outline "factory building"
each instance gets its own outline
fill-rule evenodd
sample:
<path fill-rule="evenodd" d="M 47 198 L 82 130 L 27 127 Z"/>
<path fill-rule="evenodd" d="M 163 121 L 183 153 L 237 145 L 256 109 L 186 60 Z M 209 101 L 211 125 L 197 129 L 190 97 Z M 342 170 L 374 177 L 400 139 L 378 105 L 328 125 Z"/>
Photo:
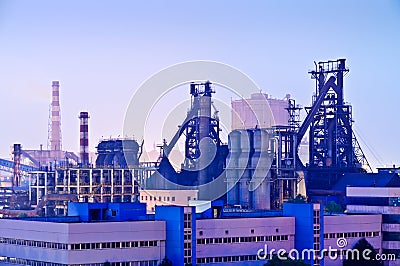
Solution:
<path fill-rule="evenodd" d="M 50 194 L 65 195 L 76 195 L 79 202 L 135 202 L 139 194 L 138 189 L 138 184 L 133 175 L 144 172 L 140 169 L 136 170 L 121 168 L 68 168 L 64 169 L 60 168 L 55 171 L 36 171 L 31 173 L 29 192 L 30 200 L 32 207 L 36 207 L 40 202 L 44 195 Z M 62 198 L 59 200 L 54 200 L 45 204 L 43 212 L 46 216 L 57 215 L 65 215 L 67 212 L 67 201 Z"/>
<path fill-rule="evenodd" d="M 384 254 L 395 254 L 397 259 L 400 259 L 400 187 L 349 187 L 346 188 L 347 202 L 347 212 L 354 214 L 382 214 L 382 249 Z M 399 260 L 389 263 L 389 265 L 399 265 Z"/>
<path fill-rule="evenodd" d="M 78 202 L 134 202 L 138 200 L 139 192 L 139 186 L 143 185 L 151 174 L 156 170 L 154 166 L 147 164 L 139 165 L 140 147 L 136 141 L 131 139 L 112 139 L 101 141 L 98 146 L 98 154 L 95 167 L 81 165 L 72 167 L 60 167 L 56 169 L 46 169 L 30 172 L 29 185 L 29 194 L 30 202 L 32 207 L 37 207 L 43 197 L 48 194 L 67 195 L 76 195 Z M 54 196 L 53 199 L 45 204 L 41 213 L 47 216 L 56 215 L 64 215 L 67 213 L 68 201 L 62 198 L 58 200 Z M 87 154 L 85 153 L 85 163 L 87 163 Z M 128 163 L 135 166 L 128 168 Z"/>
<path fill-rule="evenodd" d="M 333 215 L 323 215 L 322 205 L 302 203 L 284 205 L 283 211 L 245 212 L 224 211 L 221 204 L 215 201 L 208 210 L 200 212 L 194 207 L 185 206 L 157 206 L 154 215 L 147 215 L 145 204 L 135 203 L 70 203 L 68 217 L 38 217 L 0 220 L 0 259 L 2 264 L 28 265 L 101 265 L 106 262 L 116 265 L 157 265 L 166 257 L 175 265 L 264 265 L 280 248 L 288 252 L 296 248 L 300 253 L 307 248 L 321 250 L 330 246 L 337 248 L 337 239 L 346 238 L 348 245 L 339 251 L 345 254 L 359 239 L 364 238 L 372 245 L 377 252 L 381 253 L 381 214 Z M 326 256 L 321 260 L 310 260 L 311 265 L 341 265 L 343 259 L 332 260 Z"/>
<path fill-rule="evenodd" d="M 399 252 L 398 241 L 396 194 L 390 188 L 400 186 L 397 172 L 366 174 L 368 164 L 353 133 L 351 107 L 343 102 L 343 79 L 347 71 L 344 58 L 334 61 L 320 62 L 310 74 L 316 81 L 316 93 L 311 107 L 306 108 L 307 116 L 301 124 L 296 113 L 300 109 L 289 96 L 272 104 L 264 93 L 255 94 L 249 100 L 252 104 L 242 100 L 232 102 L 240 121 L 229 135 L 228 145 L 221 142 L 218 112 L 211 115 L 213 89 L 209 81 L 190 84 L 191 107 L 172 140 L 164 140 L 160 160 L 154 163 L 139 163 L 142 145 L 131 139 L 111 139 L 100 142 L 97 148 L 98 155 L 94 166 L 88 162 L 87 154 L 89 114 L 80 113 L 80 162 L 73 165 L 54 163 L 57 167 L 30 171 L 29 196 L 34 209 L 25 214 L 40 214 L 47 217 L 14 220 L 23 228 L 36 228 L 39 233 L 46 223 L 53 234 L 46 239 L 34 234 L 21 235 L 8 224 L 10 220 L 0 220 L 0 250 L 4 251 L 0 258 L 3 263 L 34 265 L 98 265 L 106 259 L 114 265 L 157 265 L 165 256 L 178 265 L 262 265 L 272 256 L 265 253 L 265 248 L 278 249 L 316 250 L 316 256 L 305 260 L 313 265 L 340 265 L 344 258 L 333 260 L 319 252 L 345 238 L 348 245 L 338 252 L 343 254 L 362 238 L 366 239 L 378 253 Z M 180 171 L 176 171 L 169 161 L 168 156 L 182 133 L 185 137 L 185 157 Z M 330 215 L 324 212 L 322 203 L 330 200 L 347 205 L 348 215 Z M 222 186 L 226 189 L 226 195 L 212 195 L 213 189 L 200 191 L 200 187 L 223 174 L 225 178 Z M 113 234 L 102 226 L 115 229 L 114 225 L 130 223 L 128 227 L 121 227 L 129 239 L 117 233 L 105 241 L 99 241 L 103 232 Z M 299 149 L 307 130 L 310 138 L 308 164 L 300 160 Z M 158 238 L 146 239 L 135 229 L 141 227 L 152 226 L 161 234 Z M 200 207 L 187 206 L 194 199 L 211 201 L 219 197 L 223 204 L 211 202 L 207 210 L 200 211 Z M 59 125 L 59 98 L 54 94 L 54 131 Z M 298 195 L 307 192 L 309 203 L 286 203 Z M 62 247 L 61 258 L 53 259 L 53 247 Z M 56 134 L 50 134 L 54 150 L 60 150 Z M 88 241 L 78 238 L 79 232 L 88 233 Z M 41 255 L 29 245 L 45 249 Z M 19 172 L 15 172 L 14 183 L 20 183 Z M 90 256 L 96 256 L 100 249 L 103 253 L 90 262 Z M 13 166 L 21 166 L 17 156 Z M 69 217 L 50 218 L 54 215 L 65 215 Z M 136 258 L 130 256 L 136 252 L 141 253 Z M 11 210 L 0 210 L 4 213 L 12 214 Z M 22 245 L 26 252 L 18 253 Z M 260 250 L 266 255 L 260 259 Z M 351 184 L 355 190 L 347 190 Z M 389 189 L 383 192 L 375 189 Z M 137 202 L 147 203 L 147 207 Z"/>
<path fill-rule="evenodd" d="M 373 214 L 369 215 L 361 214 L 348 215 L 341 214 L 337 215 L 324 215 L 324 221 L 323 244 L 325 249 L 329 250 L 329 248 L 341 250 L 336 252 L 337 259 L 335 259 L 335 254 L 325 257 L 324 264 L 328 266 L 339 266 L 343 265 L 343 261 L 346 257 L 347 252 L 355 246 L 360 239 L 365 238 L 372 246 L 377 254 L 381 254 L 384 252 L 383 247 L 381 225 L 382 227 L 382 216 L 379 214 Z M 338 247 L 338 241 L 343 240 L 343 247 Z"/>
<path fill-rule="evenodd" d="M 91 208 L 90 211 L 93 216 L 102 209 L 109 217 L 100 222 L 82 222 L 84 207 L 79 207 L 82 217 L 76 216 L 60 217 L 52 219 L 27 219 L 17 220 L 1 219 L 0 224 L 1 235 L 0 240 L 0 264 L 17 265 L 41 265 L 45 266 L 78 265 L 95 265 L 100 266 L 107 262 L 113 265 L 132 265 L 139 266 L 143 265 L 156 266 L 165 257 L 165 242 L 166 238 L 165 221 L 152 221 L 142 220 L 128 221 L 127 218 L 119 217 L 116 207 L 103 205 L 96 208 Z M 135 217 L 137 210 L 131 211 L 125 216 Z M 131 205 L 124 209 L 132 209 L 136 206 Z"/>
<path fill-rule="evenodd" d="M 257 252 L 267 246 L 270 250 L 274 248 L 275 250 L 284 249 L 288 251 L 294 248 L 295 230 L 295 217 L 263 217 L 259 218 L 241 218 L 201 219 L 196 222 L 196 257 L 197 265 L 262 265 L 270 258 L 268 253 L 265 257 L 261 255 L 262 261 L 258 256 Z"/>

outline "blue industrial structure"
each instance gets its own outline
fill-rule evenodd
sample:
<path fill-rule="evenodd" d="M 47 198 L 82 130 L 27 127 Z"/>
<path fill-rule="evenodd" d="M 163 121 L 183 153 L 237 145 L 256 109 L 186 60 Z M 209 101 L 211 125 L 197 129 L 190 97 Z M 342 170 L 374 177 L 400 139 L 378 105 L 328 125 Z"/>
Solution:
<path fill-rule="evenodd" d="M 15 162 L 4 159 L 2 159 L 0 157 L 0 170 L 12 173 L 14 168 L 14 163 Z M 38 170 L 38 168 L 36 167 L 31 166 L 22 164 L 19 165 L 21 171 L 25 172 L 29 172 Z"/>
<path fill-rule="evenodd" d="M 142 220 L 147 220 L 152 217 L 146 214 L 146 204 L 140 203 L 93 203 L 73 202 L 69 202 L 68 205 L 68 216 L 79 216 L 80 221 L 84 222 L 107 221 L 119 221 Z"/>
<path fill-rule="evenodd" d="M 196 265 L 196 230 L 195 207 L 164 206 L 156 206 L 155 220 L 162 220 L 166 221 L 166 233 L 167 237 L 166 242 L 166 256 L 177 265 Z M 185 253 L 186 250 L 191 250 L 190 254 L 187 252 Z M 192 248 L 185 248 L 189 246 Z"/>
<path fill-rule="evenodd" d="M 315 265 L 315 260 L 322 255 L 318 252 L 324 249 L 324 210 L 323 205 L 319 204 L 305 203 L 285 203 L 283 206 L 283 216 L 295 217 L 295 246 L 298 252 L 300 253 L 306 250 L 306 256 L 302 256 L 306 263 L 310 263 L 310 265 Z M 320 259 L 319 265 L 324 265 L 324 261 Z M 315 257 L 313 254 L 315 251 Z"/>

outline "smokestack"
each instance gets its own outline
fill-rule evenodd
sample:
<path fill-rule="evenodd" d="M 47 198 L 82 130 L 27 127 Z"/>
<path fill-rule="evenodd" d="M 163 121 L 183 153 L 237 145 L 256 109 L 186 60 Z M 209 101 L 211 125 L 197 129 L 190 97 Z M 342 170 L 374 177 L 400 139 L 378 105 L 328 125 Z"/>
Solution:
<path fill-rule="evenodd" d="M 80 112 L 80 117 L 79 115 L 80 123 L 80 157 L 81 163 L 84 167 L 89 165 L 89 160 L 88 141 L 89 143 L 88 134 L 88 121 L 89 117 L 88 112 Z"/>
<path fill-rule="evenodd" d="M 14 144 L 13 149 L 14 166 L 13 169 L 13 175 L 12 186 L 14 190 L 14 187 L 19 187 L 21 184 L 20 167 L 21 149 L 21 144 Z"/>
<path fill-rule="evenodd" d="M 61 126 L 60 128 L 61 123 L 60 112 L 59 91 L 59 81 L 53 81 L 52 84 L 52 93 L 51 114 L 51 129 L 50 148 L 48 149 L 55 151 L 60 151 L 61 149 Z"/>

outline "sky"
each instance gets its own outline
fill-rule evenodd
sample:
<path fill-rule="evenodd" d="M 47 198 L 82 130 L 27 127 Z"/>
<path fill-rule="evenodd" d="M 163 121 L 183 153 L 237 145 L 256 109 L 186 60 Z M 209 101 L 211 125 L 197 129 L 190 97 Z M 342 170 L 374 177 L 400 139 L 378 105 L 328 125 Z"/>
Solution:
<path fill-rule="evenodd" d="M 79 111 L 90 111 L 90 148 L 93 152 L 100 138 L 122 135 L 125 112 L 135 91 L 150 76 L 171 65 L 192 60 L 211 60 L 231 65 L 251 77 L 263 91 L 276 98 L 283 98 L 288 92 L 301 106 L 310 106 L 314 83 L 307 72 L 314 68 L 314 61 L 334 60 L 344 57 L 350 70 L 345 79 L 345 100 L 353 105 L 354 128 L 368 160 L 375 167 L 396 164 L 400 165 L 400 124 L 397 110 L 400 91 L 398 84 L 400 53 L 400 1 L 394 1 L 316 1 L 91 1 L 44 1 L 0 0 L 0 158 L 9 158 L 11 144 L 22 143 L 24 149 L 38 149 L 40 144 L 47 144 L 49 106 L 51 99 L 51 80 L 60 80 L 60 88 L 63 149 L 79 151 Z"/>

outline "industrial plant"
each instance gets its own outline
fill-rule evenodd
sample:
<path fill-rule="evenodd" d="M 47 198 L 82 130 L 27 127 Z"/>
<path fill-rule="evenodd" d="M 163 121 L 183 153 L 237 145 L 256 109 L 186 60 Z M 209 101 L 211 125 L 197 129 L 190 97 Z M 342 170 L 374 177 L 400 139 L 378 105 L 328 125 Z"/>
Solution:
<path fill-rule="evenodd" d="M 89 159 L 90 114 L 84 110 L 77 115 L 80 125 L 80 153 L 62 150 L 59 81 L 53 81 L 48 144 L 47 149 L 25 150 L 22 144 L 14 143 L 11 160 L 0 159 L 0 171 L 6 173 L 0 181 L 0 239 L 0 263 L 23 265 L 102 265 L 107 261 L 114 265 L 158 265 L 167 258 L 175 265 L 263 265 L 273 257 L 258 251 L 268 244 L 271 248 L 288 250 L 313 248 L 318 251 L 315 258 L 304 259 L 311 265 L 341 265 L 343 259 L 333 260 L 319 251 L 344 238 L 349 242 L 346 249 L 350 249 L 361 238 L 366 238 L 378 254 L 396 256 L 386 265 L 399 265 L 400 249 L 399 205 L 400 181 L 398 168 L 380 169 L 374 173 L 354 133 L 352 107 L 344 99 L 344 79 L 349 70 L 344 59 L 315 63 L 315 69 L 309 72 L 315 84 L 311 105 L 304 108 L 306 115 L 304 119 L 300 119 L 301 106 L 287 93 L 283 99 L 270 98 L 266 93 L 253 93 L 249 99 L 232 99 L 232 129 L 225 144 L 221 138 L 222 128 L 217 106 L 213 104 L 213 95 L 218 92 L 212 81 L 190 82 L 187 89 L 191 104 L 185 118 L 171 139 L 160 140 L 160 156 L 153 163 L 141 160 L 144 142 L 133 138 L 117 138 L 103 139 L 96 146 L 96 160 Z M 181 138 L 185 142 L 184 159 L 179 170 L 173 167 L 168 155 Z M 323 207 L 333 203 L 341 210 L 334 215 Z M 25 253 L 17 253 L 17 248 L 24 249 Z M 46 230 L 47 224 L 53 234 Z"/>

